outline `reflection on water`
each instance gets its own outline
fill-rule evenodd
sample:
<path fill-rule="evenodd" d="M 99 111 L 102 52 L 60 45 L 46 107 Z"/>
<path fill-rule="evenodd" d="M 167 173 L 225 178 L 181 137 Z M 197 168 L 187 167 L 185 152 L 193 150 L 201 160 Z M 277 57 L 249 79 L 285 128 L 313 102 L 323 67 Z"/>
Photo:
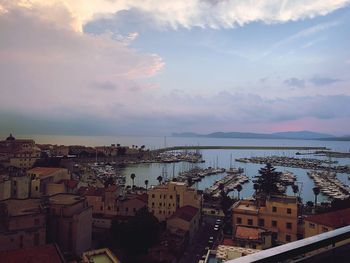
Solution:
<path fill-rule="evenodd" d="M 123 145 L 146 145 L 147 148 L 154 149 L 166 146 L 191 145 L 213 145 L 222 146 L 226 145 L 249 146 L 315 146 L 326 147 L 336 151 L 344 151 L 348 152 L 350 149 L 350 142 L 305 140 L 254 139 L 207 138 L 196 137 L 192 138 L 166 137 L 166 141 L 164 137 L 134 137 L 126 136 L 122 137 L 102 136 L 58 136 L 30 135 L 28 136 L 16 136 L 24 138 L 34 138 L 37 143 L 46 143 L 70 145 L 78 144 L 91 146 L 104 145 L 109 145 L 113 143 L 119 143 Z M 295 157 L 295 151 L 249 150 L 202 150 L 203 158 L 206 162 L 198 165 L 203 168 L 215 165 L 217 159 L 219 167 L 229 168 L 231 154 L 233 159 L 232 165 L 236 167 L 241 167 L 245 169 L 245 174 L 251 178 L 257 175 L 257 171 L 262 165 L 258 164 L 244 163 L 239 163 L 234 161 L 235 158 L 258 156 L 266 156 L 277 155 L 282 156 Z M 170 179 L 175 176 L 180 172 L 193 168 L 194 164 L 184 163 L 178 163 L 174 164 L 148 164 L 132 165 L 119 171 L 127 176 L 127 184 L 131 184 L 130 173 L 136 173 L 135 184 L 140 186 L 144 186 L 144 181 L 147 179 L 150 185 L 154 185 L 158 184 L 157 177 L 161 175 Z M 304 202 L 314 199 L 312 190 L 314 183 L 306 174 L 308 170 L 297 168 L 291 168 L 277 167 L 277 171 L 290 171 L 296 174 L 298 182 L 302 183 L 302 196 Z M 204 189 L 210 186 L 217 180 L 225 176 L 225 174 L 219 174 L 206 177 L 200 182 L 195 185 L 198 189 Z M 241 196 L 246 197 L 251 196 L 253 192 L 252 180 L 248 183 L 243 185 Z M 341 159 L 337 158 L 331 159 L 338 161 L 340 165 L 350 165 L 350 158 L 345 158 Z M 348 175 L 344 174 L 338 174 L 337 177 L 344 183 L 349 184 Z M 326 198 L 320 194 L 319 201 L 326 200 Z M 290 186 L 287 191 L 288 194 L 293 194 Z M 312 158 L 326 158 L 320 156 L 316 157 L 312 156 Z M 232 194 L 238 194 L 233 192 Z"/>

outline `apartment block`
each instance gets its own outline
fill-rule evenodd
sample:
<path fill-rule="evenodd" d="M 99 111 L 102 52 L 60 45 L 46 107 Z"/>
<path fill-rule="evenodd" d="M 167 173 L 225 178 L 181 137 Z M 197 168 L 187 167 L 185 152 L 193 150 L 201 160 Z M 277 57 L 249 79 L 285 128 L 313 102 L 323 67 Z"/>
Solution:
<path fill-rule="evenodd" d="M 202 197 L 195 189 L 188 187 L 186 183 L 178 182 L 171 182 L 161 185 L 155 186 L 148 190 L 148 208 L 159 221 L 164 221 L 172 215 L 179 208 L 188 205 L 197 208 L 201 211 L 202 203 Z"/>
<path fill-rule="evenodd" d="M 92 220 L 92 207 L 88 205 L 85 197 L 72 194 L 55 194 L 57 195 L 50 196 L 48 200 L 49 213 L 48 218 L 48 241 L 57 243 L 61 249 L 63 253 L 80 256 L 85 251 L 91 248 Z"/>
<path fill-rule="evenodd" d="M 23 200 L 13 199 L 9 199 L 0 202 L 0 250 L 10 250 L 33 247 L 37 246 L 44 245 L 46 241 L 46 215 L 42 208 L 42 202 L 38 199 L 27 199 Z"/>
<path fill-rule="evenodd" d="M 264 228 L 272 232 L 273 239 L 280 243 L 286 243 L 294 241 L 298 239 L 298 207 L 299 205 L 297 197 L 289 196 L 270 196 L 263 200 L 241 200 L 235 203 L 232 208 L 232 225 L 235 232 L 236 227 L 242 225 L 260 227 Z"/>

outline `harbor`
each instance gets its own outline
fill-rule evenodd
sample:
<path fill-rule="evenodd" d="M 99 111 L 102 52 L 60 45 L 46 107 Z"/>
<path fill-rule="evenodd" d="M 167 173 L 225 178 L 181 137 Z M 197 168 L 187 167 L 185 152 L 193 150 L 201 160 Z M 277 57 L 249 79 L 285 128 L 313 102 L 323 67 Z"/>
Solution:
<path fill-rule="evenodd" d="M 320 191 L 321 192 L 332 199 L 345 199 L 350 197 L 350 187 L 347 185 L 343 184 L 340 180 L 336 178 L 336 174 L 332 172 L 320 171 L 312 171 L 307 173 L 309 177 L 313 179 L 316 186 L 319 187 Z"/>

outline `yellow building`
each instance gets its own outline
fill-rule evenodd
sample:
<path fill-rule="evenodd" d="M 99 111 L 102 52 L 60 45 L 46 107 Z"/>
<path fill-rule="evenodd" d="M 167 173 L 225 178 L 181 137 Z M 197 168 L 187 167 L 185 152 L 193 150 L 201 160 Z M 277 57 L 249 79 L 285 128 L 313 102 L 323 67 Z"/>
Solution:
<path fill-rule="evenodd" d="M 43 195 L 51 195 L 59 193 L 64 193 L 65 189 L 65 186 L 62 180 L 70 179 L 70 175 L 67 169 L 63 168 L 43 167 L 37 167 L 27 171 L 27 175 L 31 180 L 31 197 L 39 197 Z"/>
<path fill-rule="evenodd" d="M 297 197 L 287 196 L 271 196 L 263 200 L 241 200 L 235 203 L 232 208 L 232 223 L 234 232 L 238 225 L 262 227 L 272 232 L 273 239 L 280 243 L 286 243 L 297 240 L 298 234 L 298 201 Z"/>
<path fill-rule="evenodd" d="M 169 182 L 169 183 L 153 187 L 148 190 L 148 208 L 151 213 L 160 221 L 164 221 L 168 218 L 179 208 L 188 205 L 198 208 L 201 212 L 202 202 L 202 197 L 195 189 L 187 187 L 187 183 L 177 182 Z"/>
<path fill-rule="evenodd" d="M 187 205 L 177 209 L 175 213 L 173 213 L 171 217 L 168 218 L 167 223 L 167 227 L 170 231 L 175 233 L 178 230 L 182 230 L 188 233 L 189 240 L 191 241 L 195 233 L 198 231 L 200 222 L 200 211 L 198 208 L 188 205 Z"/>
<path fill-rule="evenodd" d="M 29 140 L 25 139 L 17 140 L 11 135 L 5 140 L 0 142 L 0 160 L 3 165 L 7 167 L 9 166 L 26 169 L 31 168 L 34 164 L 40 157 L 41 150 L 35 144 L 34 140 Z"/>

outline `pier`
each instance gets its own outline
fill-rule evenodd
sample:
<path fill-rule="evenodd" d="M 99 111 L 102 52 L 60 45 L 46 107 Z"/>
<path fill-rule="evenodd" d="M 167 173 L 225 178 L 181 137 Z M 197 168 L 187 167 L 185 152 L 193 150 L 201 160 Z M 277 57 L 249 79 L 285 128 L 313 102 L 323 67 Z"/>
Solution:
<path fill-rule="evenodd" d="M 325 151 L 329 150 L 328 148 L 324 147 L 302 146 L 175 146 L 173 147 L 167 147 L 154 150 L 154 152 L 179 151 L 177 150 L 288 150 L 307 151 L 313 150 L 316 151 Z"/>

